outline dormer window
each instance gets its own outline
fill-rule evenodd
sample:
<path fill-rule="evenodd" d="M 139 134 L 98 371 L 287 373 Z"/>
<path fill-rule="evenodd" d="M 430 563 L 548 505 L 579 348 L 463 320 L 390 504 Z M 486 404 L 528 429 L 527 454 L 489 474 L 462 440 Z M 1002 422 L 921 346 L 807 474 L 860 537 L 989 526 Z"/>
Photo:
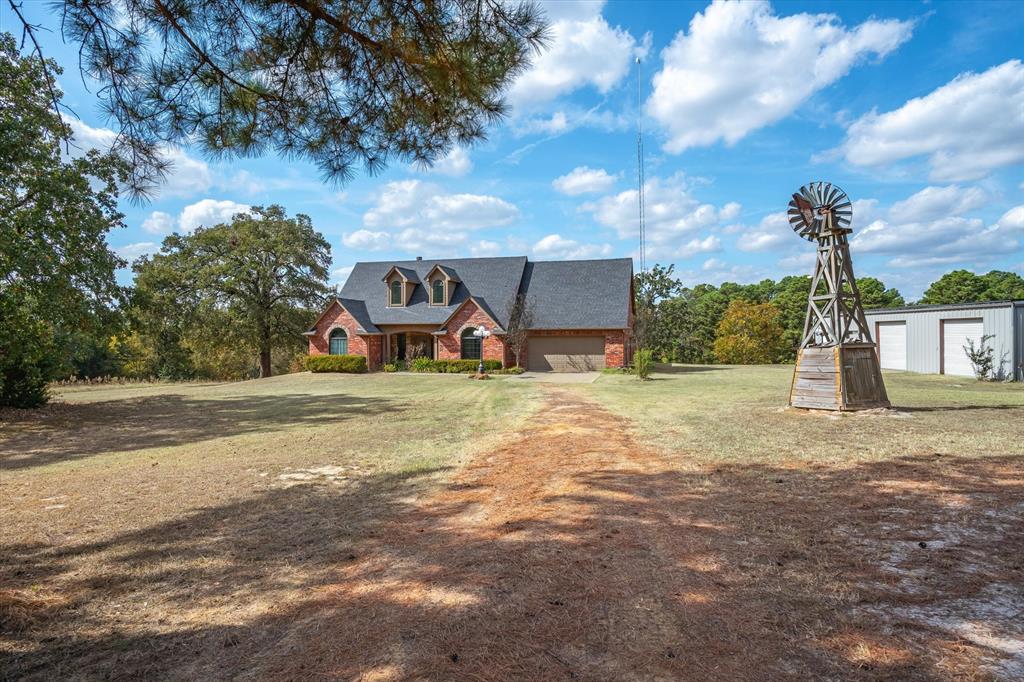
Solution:
<path fill-rule="evenodd" d="M 408 305 L 417 285 L 421 282 L 415 271 L 409 268 L 400 266 L 392 266 L 383 279 L 386 286 L 387 300 L 388 307 L 404 307 Z"/>
<path fill-rule="evenodd" d="M 427 274 L 425 282 L 429 282 L 429 303 L 433 306 L 446 306 L 450 305 L 455 288 L 461 280 L 452 268 L 448 266 L 436 264 Z"/>
<path fill-rule="evenodd" d="M 392 306 L 403 306 L 403 284 L 401 280 L 396 279 L 390 283 L 389 289 L 390 291 L 390 297 L 389 304 Z"/>

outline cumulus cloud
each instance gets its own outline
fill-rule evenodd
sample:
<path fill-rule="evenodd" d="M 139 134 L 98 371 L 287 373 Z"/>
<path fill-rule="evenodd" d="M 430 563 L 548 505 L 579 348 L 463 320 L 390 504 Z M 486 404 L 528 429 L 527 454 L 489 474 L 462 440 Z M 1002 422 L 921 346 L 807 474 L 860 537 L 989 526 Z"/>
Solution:
<path fill-rule="evenodd" d="M 501 245 L 497 242 L 486 240 L 480 240 L 470 247 L 470 254 L 474 257 L 491 257 L 500 255 L 502 251 Z"/>
<path fill-rule="evenodd" d="M 390 236 L 387 232 L 379 231 L 373 231 L 365 229 L 359 229 L 352 233 L 343 234 L 342 241 L 345 247 L 373 251 L 378 251 L 386 249 L 390 244 Z"/>
<path fill-rule="evenodd" d="M 716 226 L 724 216 L 736 216 L 739 205 L 728 204 L 721 210 L 710 204 L 701 203 L 690 194 L 685 176 L 677 174 L 665 179 L 654 177 L 645 183 L 646 238 L 649 244 L 655 246 L 678 243 L 679 239 L 701 229 Z M 638 191 L 631 189 L 582 204 L 580 210 L 591 214 L 598 223 L 615 230 L 620 239 L 635 239 L 639 236 Z"/>
<path fill-rule="evenodd" d="M 330 274 L 330 280 L 332 284 L 339 285 L 343 285 L 352 271 L 354 266 L 352 265 L 346 265 L 332 270 Z"/>
<path fill-rule="evenodd" d="M 935 220 L 944 216 L 961 215 L 984 205 L 988 199 L 987 193 L 979 187 L 971 187 L 963 189 L 956 185 L 943 187 L 929 186 L 906 199 L 893 204 L 889 213 L 892 220 L 897 223 Z"/>
<path fill-rule="evenodd" d="M 851 124 L 840 150 L 849 163 L 860 166 L 884 166 L 915 157 L 925 157 L 931 180 L 942 182 L 965 181 L 983 177 L 996 169 L 1024 161 L 1024 65 L 1018 60 L 1012 60 L 979 74 L 965 73 L 925 96 L 912 99 L 896 110 L 880 114 L 873 111 Z"/>
<path fill-rule="evenodd" d="M 464 147 L 454 147 L 447 155 L 435 161 L 432 166 L 424 169 L 425 172 L 453 177 L 462 177 L 469 173 L 473 168 L 473 164 L 468 152 Z"/>
<path fill-rule="evenodd" d="M 542 53 L 534 58 L 532 66 L 513 83 L 508 92 L 508 99 L 517 114 L 527 112 L 582 87 L 592 87 L 602 93 L 607 92 L 628 74 L 637 42 L 624 28 L 610 26 L 602 15 L 603 2 L 552 2 L 544 6 L 550 23 L 550 43 Z"/>
<path fill-rule="evenodd" d="M 183 208 L 177 220 L 179 231 L 184 232 L 191 232 L 200 226 L 209 227 L 221 223 L 230 222 L 234 215 L 248 211 L 250 206 L 229 200 L 204 199 L 198 202 L 189 205 Z"/>
<path fill-rule="evenodd" d="M 378 195 L 375 204 L 364 214 L 363 223 L 366 228 L 389 229 L 418 227 L 433 230 L 467 230 L 508 225 L 518 218 L 520 212 L 514 205 L 498 197 L 463 193 L 449 195 L 437 186 L 417 180 L 388 182 Z"/>
<path fill-rule="evenodd" d="M 870 19 L 849 30 L 833 14 L 776 15 L 767 1 L 731 2 L 716 0 L 703 12 L 694 16 L 687 31 L 680 31 L 662 54 L 663 65 L 653 78 L 653 91 L 646 104 L 646 111 L 667 131 L 666 151 L 677 154 L 690 147 L 710 145 L 720 140 L 732 145 L 751 132 L 787 117 L 815 93 L 846 75 L 855 65 L 870 56 L 884 57 L 910 38 L 913 22 Z"/>
<path fill-rule="evenodd" d="M 186 152 L 176 146 L 165 146 L 161 148 L 162 155 L 171 165 L 168 173 L 159 189 L 160 196 L 188 198 L 206 191 L 213 185 L 213 175 L 207 163 L 189 156 Z M 79 148 L 73 153 L 78 154 L 94 148 L 103 151 L 108 150 L 116 138 L 116 132 L 106 128 L 95 128 L 77 119 L 65 118 L 65 122 L 71 127 L 74 143 Z"/>
<path fill-rule="evenodd" d="M 592 169 L 586 166 L 579 166 L 568 173 L 555 179 L 552 183 L 555 190 L 565 195 L 574 196 L 589 193 L 597 193 L 609 190 L 615 184 L 616 178 L 608 173 L 603 169 Z"/>
<path fill-rule="evenodd" d="M 159 244 L 155 242 L 138 242 L 113 248 L 119 257 L 131 262 L 142 256 L 157 252 L 160 248 Z"/>
<path fill-rule="evenodd" d="M 208 227 L 221 223 L 229 222 L 235 214 L 247 212 L 250 206 L 229 200 L 217 200 L 207 198 L 186 206 L 181 211 L 176 217 L 161 211 L 153 211 L 142 223 L 143 230 L 151 234 L 163 235 L 175 231 L 183 233 L 193 232 L 199 226 Z"/>
<path fill-rule="evenodd" d="M 564 238 L 558 234 L 550 234 L 537 241 L 532 248 L 532 252 L 536 257 L 544 259 L 584 259 L 606 257 L 612 255 L 612 247 L 608 244 L 586 244 L 570 239 Z"/>
<path fill-rule="evenodd" d="M 719 238 L 714 235 L 709 235 L 703 239 L 697 238 L 691 239 L 679 249 L 677 255 L 683 258 L 688 258 L 698 254 L 716 252 L 721 250 L 721 243 Z"/>
<path fill-rule="evenodd" d="M 737 239 L 736 245 L 739 250 L 749 252 L 759 252 L 771 250 L 792 244 L 795 236 L 788 222 L 787 214 L 783 212 L 777 212 L 764 217 L 756 228 L 742 231 Z"/>

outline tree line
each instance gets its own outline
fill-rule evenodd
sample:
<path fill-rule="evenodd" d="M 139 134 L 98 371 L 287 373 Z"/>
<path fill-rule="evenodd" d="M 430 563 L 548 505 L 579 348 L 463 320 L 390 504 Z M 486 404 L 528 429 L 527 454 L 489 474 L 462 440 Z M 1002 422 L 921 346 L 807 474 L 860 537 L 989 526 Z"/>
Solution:
<path fill-rule="evenodd" d="M 674 276 L 674 266 L 655 266 L 635 276 L 635 332 L 638 346 L 652 351 L 657 359 L 665 362 L 759 364 L 794 361 L 802 335 L 811 283 L 811 276 L 787 276 L 778 281 L 767 279 L 751 284 L 723 283 L 719 286 L 701 283 L 689 288 Z M 919 304 L 949 304 L 1024 298 L 1024 278 L 1013 272 L 993 271 L 980 275 L 965 270 L 955 270 L 944 275 L 927 288 Z M 856 280 L 864 307 L 870 309 L 905 305 L 906 301 L 897 289 L 888 287 L 876 277 L 863 277 Z"/>

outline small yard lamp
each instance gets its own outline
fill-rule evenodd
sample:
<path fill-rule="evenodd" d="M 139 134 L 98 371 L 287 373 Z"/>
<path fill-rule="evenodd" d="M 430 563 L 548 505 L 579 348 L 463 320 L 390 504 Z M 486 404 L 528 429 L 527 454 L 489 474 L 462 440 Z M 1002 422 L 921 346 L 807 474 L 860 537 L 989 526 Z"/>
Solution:
<path fill-rule="evenodd" d="M 478 369 L 478 374 L 485 374 L 483 352 L 486 338 L 491 335 L 491 331 L 487 330 L 485 326 L 481 325 L 472 334 L 480 339 L 480 359 Z"/>

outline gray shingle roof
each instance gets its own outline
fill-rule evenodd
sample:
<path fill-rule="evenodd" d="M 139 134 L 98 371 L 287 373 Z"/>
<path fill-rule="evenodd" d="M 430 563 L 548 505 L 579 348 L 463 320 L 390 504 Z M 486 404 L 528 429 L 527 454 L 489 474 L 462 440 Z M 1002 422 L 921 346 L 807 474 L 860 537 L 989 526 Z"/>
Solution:
<path fill-rule="evenodd" d="M 500 257 L 496 258 L 361 262 L 355 265 L 341 292 L 341 297 L 364 301 L 373 324 L 443 324 L 471 294 L 484 302 L 494 313 L 499 323 L 504 327 L 507 323 L 508 305 L 517 291 L 527 261 L 526 257 Z M 449 306 L 429 306 L 426 287 L 417 285 L 406 307 L 388 307 L 385 288 L 380 282 L 393 266 L 410 270 L 422 281 L 437 264 L 452 268 L 461 280 L 456 286 Z"/>
<path fill-rule="evenodd" d="M 631 294 L 632 260 L 628 258 L 595 260 L 531 262 L 527 264 L 522 288 L 534 309 L 533 329 L 622 329 L 627 328 Z"/>
<path fill-rule="evenodd" d="M 527 295 L 534 309 L 534 329 L 622 329 L 627 327 L 631 293 L 632 259 L 529 262 L 526 257 L 515 257 L 365 262 L 355 264 L 340 294 L 341 302 L 368 332 L 378 332 L 377 325 L 422 324 L 442 325 L 471 295 L 504 327 L 508 324 L 509 305 L 516 293 L 521 291 Z M 460 280 L 455 289 L 449 306 L 429 306 L 426 286 L 417 284 L 407 307 L 387 307 L 387 293 L 381 281 L 393 266 L 409 271 L 421 283 L 436 264 L 455 272 Z"/>

